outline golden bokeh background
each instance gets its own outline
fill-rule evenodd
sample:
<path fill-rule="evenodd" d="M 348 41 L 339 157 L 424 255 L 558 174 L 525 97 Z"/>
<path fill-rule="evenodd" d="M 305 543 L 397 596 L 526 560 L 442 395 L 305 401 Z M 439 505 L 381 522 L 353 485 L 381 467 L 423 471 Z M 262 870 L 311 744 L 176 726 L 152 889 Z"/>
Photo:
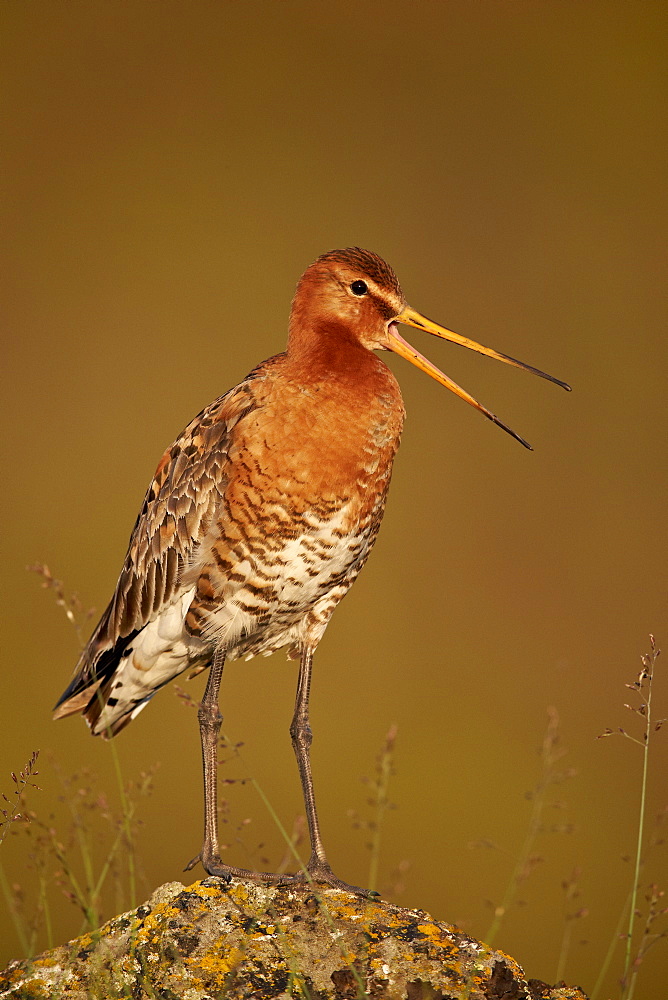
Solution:
<path fill-rule="evenodd" d="M 11 795 L 11 776 L 40 748 L 40 786 L 29 803 L 45 820 L 61 792 L 56 772 L 91 768 L 98 791 L 118 799 L 110 746 L 90 738 L 80 719 L 51 723 L 51 708 L 68 681 L 78 653 L 75 631 L 27 565 L 38 560 L 101 612 L 112 591 L 136 513 L 160 454 L 194 414 L 284 344 L 291 294 L 303 268 L 323 250 L 356 244 L 377 251 L 395 267 L 410 303 L 448 327 L 572 382 L 570 396 L 541 380 L 411 331 L 412 342 L 534 444 L 532 454 L 401 359 L 389 360 L 404 390 L 408 419 L 383 529 L 369 565 L 334 617 L 316 658 L 312 701 L 315 774 L 326 844 L 336 872 L 358 884 L 368 876 L 367 833 L 354 827 L 349 810 L 369 819 L 367 778 L 390 724 L 398 724 L 392 799 L 381 840 L 381 884 L 389 897 L 484 936 L 526 836 L 550 706 L 559 712 L 563 765 L 578 774 L 549 792 L 545 824 L 573 824 L 572 833 L 540 833 L 532 850 L 543 857 L 503 921 L 497 944 L 517 957 L 529 975 L 552 981 L 558 971 L 591 991 L 627 899 L 637 825 L 642 750 L 624 739 L 595 740 L 607 726 L 641 733 L 641 720 L 623 708 L 652 632 L 668 644 L 666 546 L 666 11 L 663 3 L 422 0 L 418 2 L 57 2 L 5 0 L 0 9 L 3 119 L 4 537 L 0 789 Z M 196 719 L 167 688 L 115 743 L 126 779 L 159 762 L 153 794 L 140 803 L 141 896 L 175 878 L 201 843 L 201 782 Z M 289 830 L 302 805 L 288 733 L 297 669 L 280 654 L 227 667 L 220 697 L 227 733 L 245 746 L 229 772 L 254 776 Z M 281 835 L 250 784 L 227 787 L 233 823 L 251 817 L 229 859 L 276 864 L 283 852 Z M 649 765 L 648 838 L 666 798 L 666 731 L 657 734 Z M 0 856 L 8 883 L 31 883 L 31 841 L 22 833 L 4 841 Z M 654 1000 L 665 981 L 666 941 L 644 962 L 635 1000 Z M 54 942 L 77 934 L 81 920 L 72 906 L 53 901 Z M 667 881 L 666 846 L 650 852 L 641 881 Z M 0 964 L 21 951 L 3 902 Z M 653 708 L 668 716 L 666 666 L 658 659 Z M 600 997 L 618 997 L 619 950 Z M 567 903 L 562 885 L 577 868 L 580 897 Z M 558 964 L 564 931 L 572 940 L 565 967 Z M 392 872 L 407 861 L 402 892 Z M 201 697 L 202 677 L 187 689 Z M 470 846 L 492 840 L 500 850 Z"/>

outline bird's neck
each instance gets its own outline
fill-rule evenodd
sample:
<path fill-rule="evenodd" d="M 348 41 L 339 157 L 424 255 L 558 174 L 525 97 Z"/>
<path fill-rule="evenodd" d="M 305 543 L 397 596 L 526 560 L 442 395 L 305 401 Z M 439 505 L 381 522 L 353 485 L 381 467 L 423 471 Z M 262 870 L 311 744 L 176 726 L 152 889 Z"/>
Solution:
<path fill-rule="evenodd" d="M 286 359 L 291 378 L 303 383 L 318 382 L 338 383 L 348 386 L 358 394 L 363 394 L 365 386 L 373 392 L 382 391 L 381 385 L 389 379 L 394 383 L 394 379 L 387 367 L 375 353 L 362 345 L 351 330 L 336 320 L 327 320 L 319 323 L 317 327 L 301 327 L 298 331 L 292 330 L 287 346 Z"/>
<path fill-rule="evenodd" d="M 302 362 L 318 365 L 327 365 L 335 368 L 362 360 L 363 354 L 368 356 L 372 353 L 361 345 L 353 332 L 343 323 L 333 317 L 320 320 L 316 323 L 295 325 L 291 323 L 287 347 L 287 356 L 296 363 Z"/>

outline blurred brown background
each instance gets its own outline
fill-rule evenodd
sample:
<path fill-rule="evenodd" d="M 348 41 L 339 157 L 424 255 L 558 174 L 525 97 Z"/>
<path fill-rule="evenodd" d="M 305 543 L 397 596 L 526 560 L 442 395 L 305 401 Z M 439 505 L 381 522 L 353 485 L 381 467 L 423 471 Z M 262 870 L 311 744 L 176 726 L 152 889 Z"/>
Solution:
<path fill-rule="evenodd" d="M 531 850 L 543 857 L 504 920 L 496 943 L 519 958 L 530 976 L 594 985 L 631 884 L 642 752 L 624 739 L 595 740 L 607 726 L 641 732 L 641 720 L 623 709 L 651 631 L 666 645 L 665 289 L 666 7 L 654 2 L 196 2 L 5 2 L 0 6 L 3 121 L 4 547 L 0 789 L 12 793 L 11 777 L 39 747 L 42 790 L 29 799 L 40 817 L 68 826 L 57 775 L 91 767 L 97 792 L 119 799 L 110 746 L 90 738 L 80 719 L 52 724 L 50 710 L 69 680 L 77 655 L 77 634 L 27 565 L 39 559 L 89 606 L 102 610 L 112 591 L 137 510 L 161 452 L 195 413 L 285 343 L 290 298 L 302 269 L 325 249 L 359 244 L 379 252 L 395 267 L 410 303 L 445 325 L 572 382 L 571 396 L 540 380 L 411 331 L 413 343 L 532 442 L 533 455 L 411 366 L 392 358 L 409 414 L 381 538 L 366 570 L 336 614 L 316 658 L 313 696 L 314 766 L 326 843 L 337 873 L 358 884 L 368 876 L 367 833 L 354 827 L 349 810 L 371 819 L 365 784 L 390 724 L 398 724 L 391 810 L 381 836 L 381 886 L 389 897 L 485 935 L 526 835 L 550 705 L 559 711 L 563 763 L 579 774 L 549 791 L 545 824 L 574 824 L 573 833 L 540 833 Z M 115 743 L 126 779 L 159 762 L 153 794 L 139 803 L 140 898 L 180 873 L 202 840 L 198 725 L 169 688 Z M 303 808 L 288 734 L 297 669 L 280 654 L 227 668 L 221 700 L 227 734 L 246 745 L 229 773 L 256 777 L 288 829 Z M 228 787 L 233 824 L 252 817 L 228 855 L 235 863 L 276 863 L 284 851 L 280 834 L 251 786 Z M 8 884 L 34 885 L 34 841 L 21 832 L 5 841 L 0 856 Z M 666 800 L 666 731 L 658 734 L 649 767 L 648 837 Z M 657 998 L 668 949 L 661 941 L 645 961 L 635 1000 Z M 55 942 L 78 933 L 81 917 L 50 888 Z M 0 964 L 21 951 L 3 902 Z M 659 659 L 653 705 L 657 715 L 668 715 L 667 665 Z M 642 884 L 667 878 L 666 846 L 649 855 Z M 576 869 L 581 896 L 567 903 L 562 885 Z M 618 953 L 600 997 L 617 996 Z M 558 961 L 564 930 L 572 942 L 565 966 Z M 201 697 L 202 677 L 187 689 Z M 501 850 L 470 846 L 492 840 Z"/>

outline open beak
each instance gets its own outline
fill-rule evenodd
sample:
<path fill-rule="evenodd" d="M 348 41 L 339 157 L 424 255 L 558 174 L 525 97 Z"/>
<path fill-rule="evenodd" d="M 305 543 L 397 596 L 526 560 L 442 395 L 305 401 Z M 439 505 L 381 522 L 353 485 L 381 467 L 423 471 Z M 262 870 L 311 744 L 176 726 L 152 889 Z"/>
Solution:
<path fill-rule="evenodd" d="M 400 323 L 412 326 L 495 359 L 533 373 L 558 385 L 569 391 L 571 387 L 566 383 L 535 368 L 484 346 L 438 325 L 410 307 L 406 307 L 403 311 L 389 326 L 388 345 L 390 350 L 406 359 L 473 406 L 530 450 L 532 446 L 441 371 L 400 336 L 395 324 Z"/>

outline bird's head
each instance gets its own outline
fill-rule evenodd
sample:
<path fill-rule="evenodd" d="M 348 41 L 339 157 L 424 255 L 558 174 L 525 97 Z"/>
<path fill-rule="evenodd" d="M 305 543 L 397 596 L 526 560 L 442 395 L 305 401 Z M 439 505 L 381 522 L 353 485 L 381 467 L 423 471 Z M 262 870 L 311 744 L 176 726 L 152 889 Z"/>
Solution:
<path fill-rule="evenodd" d="M 309 266 L 300 279 L 292 305 L 288 350 L 296 350 L 313 338 L 333 337 L 353 342 L 369 350 L 389 350 L 403 357 L 476 408 L 529 449 L 530 445 L 410 345 L 399 333 L 398 324 L 406 324 L 516 367 L 529 371 L 570 390 L 567 384 L 539 370 L 442 327 L 418 312 L 407 304 L 394 271 L 384 260 L 374 253 L 360 248 L 349 248 L 325 253 Z"/>

